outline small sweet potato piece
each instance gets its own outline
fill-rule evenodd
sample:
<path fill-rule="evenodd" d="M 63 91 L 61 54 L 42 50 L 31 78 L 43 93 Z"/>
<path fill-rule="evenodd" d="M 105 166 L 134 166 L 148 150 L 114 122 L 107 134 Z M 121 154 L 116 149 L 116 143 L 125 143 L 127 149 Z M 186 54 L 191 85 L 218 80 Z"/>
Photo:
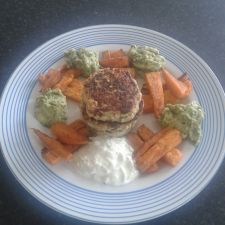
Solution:
<path fill-rule="evenodd" d="M 143 124 L 139 127 L 138 126 L 137 133 L 139 136 L 144 142 L 148 140 L 154 135 L 153 131 L 152 131 L 147 127 Z"/>
<path fill-rule="evenodd" d="M 59 71 L 55 69 L 49 69 L 46 75 L 41 74 L 38 79 L 39 80 L 41 85 L 42 85 L 42 89 L 40 90 L 45 90 L 49 88 L 51 88 L 55 85 L 60 81 L 62 76 L 60 72 L 61 71 Z"/>
<path fill-rule="evenodd" d="M 170 90 L 166 89 L 165 91 L 164 89 L 164 98 L 165 104 L 169 104 L 167 103 L 174 104 L 175 104 L 180 100 L 173 95 L 172 94 Z"/>
<path fill-rule="evenodd" d="M 76 131 L 72 128 L 64 123 L 60 122 L 57 122 L 52 125 L 50 129 L 51 129 L 52 133 L 56 136 L 59 141 L 65 144 L 69 144 L 73 145 L 78 144 L 85 144 L 88 142 L 88 138 L 85 136 L 83 136 Z"/>
<path fill-rule="evenodd" d="M 145 172 L 147 170 L 153 165 L 160 159 L 168 152 L 172 150 L 174 148 L 181 143 L 182 139 L 180 131 L 176 129 L 171 129 L 165 133 L 154 145 L 150 148 L 139 158 L 136 161 L 138 168 L 141 172 Z"/>
<path fill-rule="evenodd" d="M 181 81 L 175 78 L 172 74 L 167 71 L 168 70 L 163 69 L 163 76 L 165 80 L 166 84 L 166 85 L 171 92 L 176 98 L 181 99 L 187 96 L 188 91 L 187 90 L 187 86 Z"/>
<path fill-rule="evenodd" d="M 54 165 L 60 162 L 62 159 L 61 157 L 52 151 L 49 151 L 47 148 L 43 148 L 41 152 L 42 158 L 49 163 L 49 164 Z"/>
<path fill-rule="evenodd" d="M 133 147 L 134 151 L 138 151 L 138 150 L 143 144 L 144 143 L 139 136 L 135 133 L 130 132 L 130 134 L 129 132 L 127 136 L 128 142 L 128 143 Z"/>
<path fill-rule="evenodd" d="M 144 95 L 150 95 L 148 87 L 146 83 L 143 83 L 141 90 L 141 93 Z"/>
<path fill-rule="evenodd" d="M 165 154 L 162 158 L 162 160 L 166 162 L 167 163 L 172 166 L 176 166 L 181 160 L 182 158 L 182 154 L 180 150 L 176 148 L 173 148 L 173 149 Z"/>
<path fill-rule="evenodd" d="M 142 95 L 143 103 L 144 101 L 143 113 L 152 113 L 154 110 L 154 105 L 153 100 L 151 95 Z"/>
<path fill-rule="evenodd" d="M 188 75 L 186 74 L 188 73 L 184 73 L 181 77 L 178 78 L 178 80 L 184 83 L 187 88 L 185 95 L 188 96 L 191 92 L 193 90 L 193 86 L 191 80 L 190 80 Z"/>
<path fill-rule="evenodd" d="M 80 119 L 74 121 L 67 126 L 69 126 L 75 130 L 78 130 L 82 128 L 87 127 L 86 123 L 82 120 Z"/>
<path fill-rule="evenodd" d="M 64 91 L 71 82 L 73 81 L 74 77 L 73 71 L 69 70 L 65 71 L 62 75 L 62 78 L 61 79 L 54 87 L 54 88 L 58 88 L 62 91 Z"/>
<path fill-rule="evenodd" d="M 123 57 L 115 58 L 111 58 L 104 60 L 100 61 L 100 65 L 104 67 L 115 68 L 121 68 L 128 67 L 129 65 L 129 60 L 128 56 L 121 56 Z"/>
<path fill-rule="evenodd" d="M 64 95 L 75 101 L 80 102 L 81 100 L 81 96 L 83 89 L 83 82 L 77 79 L 73 79 L 73 80 L 63 92 Z"/>
<path fill-rule="evenodd" d="M 145 76 L 145 80 L 148 87 L 149 91 L 151 94 L 153 101 L 154 109 L 154 113 L 157 118 L 159 118 L 160 114 L 164 107 L 164 96 L 162 82 L 161 77 L 161 73 L 159 72 L 152 72 L 150 73 L 146 73 Z"/>
<path fill-rule="evenodd" d="M 164 128 L 162 129 L 158 132 L 151 137 L 153 138 L 151 138 L 144 143 L 144 145 L 142 145 L 142 147 L 137 151 L 135 155 L 135 159 L 138 159 L 140 157 L 152 146 L 162 137 L 164 137 L 162 136 L 172 128 Z"/>
<path fill-rule="evenodd" d="M 156 163 L 154 164 L 145 171 L 147 173 L 151 173 L 155 172 L 159 170 L 159 166 L 158 163 Z"/>
<path fill-rule="evenodd" d="M 55 153 L 64 159 L 68 160 L 72 158 L 72 154 L 66 150 L 66 148 L 58 141 L 51 137 L 50 137 L 44 133 L 36 129 L 32 129 L 39 138 L 43 144 L 45 148 L 46 148 L 50 151 L 54 152 Z"/>

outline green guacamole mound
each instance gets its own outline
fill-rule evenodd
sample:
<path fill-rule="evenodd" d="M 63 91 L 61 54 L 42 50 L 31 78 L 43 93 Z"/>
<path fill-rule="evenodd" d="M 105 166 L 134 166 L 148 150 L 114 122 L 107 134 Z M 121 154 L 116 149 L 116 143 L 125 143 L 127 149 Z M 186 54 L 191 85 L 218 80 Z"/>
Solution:
<path fill-rule="evenodd" d="M 146 46 L 140 46 L 132 45 L 128 52 L 128 55 L 132 62 L 132 63 L 134 66 L 139 72 L 141 75 L 141 72 L 156 71 L 160 70 L 165 64 L 165 58 L 159 54 L 159 50 L 158 49 Z"/>
<path fill-rule="evenodd" d="M 35 116 L 38 121 L 43 125 L 47 127 L 49 127 L 55 122 L 65 122 L 67 118 L 66 117 L 66 106 L 67 108 L 66 98 L 62 93 L 60 89 L 48 89 L 48 90 L 44 92 L 38 97 L 37 96 L 35 107 Z"/>
<path fill-rule="evenodd" d="M 183 138 L 184 138 L 188 137 L 193 144 L 197 144 L 199 142 L 201 135 L 201 123 L 204 117 L 204 112 L 202 108 L 198 103 L 194 101 L 194 102 L 191 103 L 186 105 L 182 104 L 177 104 L 173 105 L 168 103 L 162 112 L 160 118 L 160 124 L 164 127 L 169 127 L 178 129 L 181 133 Z"/>
<path fill-rule="evenodd" d="M 78 50 L 72 49 L 70 49 L 64 53 L 67 65 L 70 67 L 79 69 L 82 71 L 82 75 L 86 77 L 87 77 L 91 74 L 99 69 L 99 62 L 97 53 L 91 50 L 87 50 L 87 49 L 82 48 Z"/>

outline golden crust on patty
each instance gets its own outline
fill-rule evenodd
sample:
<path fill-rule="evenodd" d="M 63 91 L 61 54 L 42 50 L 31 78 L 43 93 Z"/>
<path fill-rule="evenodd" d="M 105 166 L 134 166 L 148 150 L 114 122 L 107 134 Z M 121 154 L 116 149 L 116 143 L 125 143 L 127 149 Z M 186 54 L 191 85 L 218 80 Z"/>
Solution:
<path fill-rule="evenodd" d="M 84 120 L 86 123 L 91 129 L 95 134 L 102 135 L 117 137 L 122 136 L 129 132 L 135 125 L 137 121 L 138 117 L 142 112 L 143 108 L 143 101 L 141 101 L 139 105 L 139 110 L 133 119 L 127 122 L 121 123 L 120 122 L 104 121 L 96 120 L 88 116 L 87 112 L 86 114 L 86 109 L 85 105 L 82 105 L 82 113 Z"/>
<path fill-rule="evenodd" d="M 110 69 L 106 68 L 108 69 L 103 69 L 90 76 L 84 83 L 84 89 L 82 97 L 82 104 L 85 104 L 86 112 L 88 116 L 97 120 L 106 121 L 123 122 L 127 122 L 133 119 L 139 110 L 139 104 L 142 98 L 142 96 L 136 81 L 132 77 L 129 71 L 122 70 L 118 69 Z"/>

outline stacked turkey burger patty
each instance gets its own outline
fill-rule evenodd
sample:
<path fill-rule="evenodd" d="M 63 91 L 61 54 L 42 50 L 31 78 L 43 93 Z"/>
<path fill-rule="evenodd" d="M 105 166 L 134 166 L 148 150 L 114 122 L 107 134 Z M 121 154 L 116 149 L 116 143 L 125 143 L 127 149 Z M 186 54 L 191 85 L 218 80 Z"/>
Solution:
<path fill-rule="evenodd" d="M 136 80 L 132 78 L 131 74 L 128 71 L 119 69 L 110 69 L 102 69 L 97 72 L 93 74 L 85 81 L 81 104 L 82 112 L 84 119 L 89 127 L 97 134 L 103 134 L 111 136 L 121 136 L 127 133 L 135 124 L 137 120 L 139 114 L 141 114 L 143 107 L 142 95 L 137 84 Z"/>

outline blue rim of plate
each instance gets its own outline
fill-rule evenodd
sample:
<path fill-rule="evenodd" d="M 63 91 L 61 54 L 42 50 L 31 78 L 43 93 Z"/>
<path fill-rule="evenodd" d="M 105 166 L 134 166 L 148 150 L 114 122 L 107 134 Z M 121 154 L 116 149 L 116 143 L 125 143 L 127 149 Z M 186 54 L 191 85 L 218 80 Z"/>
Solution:
<path fill-rule="evenodd" d="M 50 40 L 35 50 L 23 60 L 11 76 L 2 94 L 0 109 L 0 138 L 3 156 L 9 168 L 23 187 L 42 203 L 63 214 L 77 219 L 96 223 L 117 224 L 135 223 L 153 219 L 166 214 L 180 207 L 195 197 L 210 181 L 215 174 L 223 160 L 225 153 L 225 101 L 223 88 L 210 68 L 197 54 L 179 42 L 163 34 L 144 28 L 125 25 L 99 25 L 79 29 L 68 32 Z M 27 104 L 38 74 L 46 70 L 62 57 L 65 50 L 71 48 L 89 47 L 103 44 L 146 45 L 157 47 L 164 56 L 183 71 L 187 71 L 192 81 L 198 100 L 205 110 L 206 114 L 202 127 L 204 136 L 185 165 L 169 178 L 155 185 L 148 188 L 122 193 L 110 193 L 96 192 L 73 185 L 54 174 L 42 163 L 33 150 L 29 140 L 26 121 Z"/>

